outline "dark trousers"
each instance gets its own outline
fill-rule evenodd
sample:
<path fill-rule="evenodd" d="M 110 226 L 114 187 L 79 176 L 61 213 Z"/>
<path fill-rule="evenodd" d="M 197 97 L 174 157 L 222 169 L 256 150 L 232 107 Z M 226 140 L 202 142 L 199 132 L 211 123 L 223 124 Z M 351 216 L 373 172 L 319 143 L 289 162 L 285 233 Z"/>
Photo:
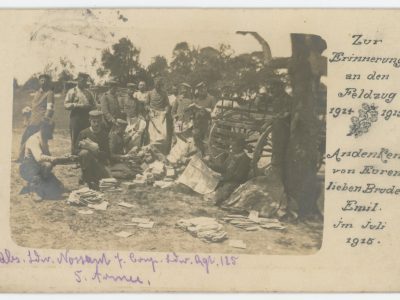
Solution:
<path fill-rule="evenodd" d="M 82 130 L 88 128 L 90 125 L 88 115 L 80 114 L 74 114 L 76 115 L 71 115 L 70 120 L 70 126 L 71 146 L 71 153 L 74 154 L 77 152 L 76 145 L 79 134 Z"/>
<path fill-rule="evenodd" d="M 221 206 L 224 201 L 228 199 L 233 192 L 240 186 L 240 182 L 235 182 L 231 181 L 233 182 L 222 182 L 220 183 L 215 191 L 214 199 L 217 206 Z"/>
<path fill-rule="evenodd" d="M 277 172 L 279 177 L 282 181 L 282 184 L 285 180 L 285 166 L 287 159 L 287 153 L 290 137 L 290 118 L 285 118 L 283 119 L 279 119 L 275 120 L 272 126 L 272 137 L 271 135 L 272 148 L 271 165 L 276 172 Z"/>
<path fill-rule="evenodd" d="M 52 165 L 49 163 L 40 163 L 36 162 L 33 158 L 24 158 L 24 159 L 20 166 L 20 174 L 23 179 L 29 184 L 23 188 L 20 193 L 22 194 L 31 193 L 35 193 L 44 199 L 55 200 L 62 199 L 62 195 L 65 191 L 63 184 L 60 182 L 52 172 Z"/>
<path fill-rule="evenodd" d="M 82 172 L 82 180 L 89 185 L 89 187 L 93 188 L 97 187 L 98 184 L 101 179 L 111 177 L 111 175 L 103 163 L 94 154 L 87 150 L 81 150 L 79 153 L 79 160 Z"/>

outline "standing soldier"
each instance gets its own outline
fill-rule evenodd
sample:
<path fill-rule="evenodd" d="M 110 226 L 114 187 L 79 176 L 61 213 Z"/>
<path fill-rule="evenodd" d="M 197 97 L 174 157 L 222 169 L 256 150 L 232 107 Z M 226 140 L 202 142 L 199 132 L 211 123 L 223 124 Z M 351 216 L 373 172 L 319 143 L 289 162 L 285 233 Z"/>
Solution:
<path fill-rule="evenodd" d="M 161 78 L 157 78 L 154 85 L 154 89 L 148 93 L 148 97 L 146 103 L 147 108 L 149 112 L 148 118 L 149 122 L 148 130 L 150 142 L 151 143 L 159 146 L 163 149 L 160 149 L 163 154 L 168 154 L 170 150 L 171 146 L 172 138 L 172 124 L 171 107 L 169 103 L 168 95 L 164 89 L 164 85 Z"/>
<path fill-rule="evenodd" d="M 172 116 L 175 123 L 175 131 L 179 133 L 189 128 L 189 120 L 190 122 L 189 116 L 186 112 L 189 106 L 193 103 L 192 96 L 192 87 L 187 83 L 181 83 L 179 89 L 179 94 L 177 98 L 172 107 Z"/>
<path fill-rule="evenodd" d="M 270 78 L 267 83 L 267 90 L 272 103 L 271 103 L 274 116 L 276 117 L 272 125 L 272 134 L 271 138 L 272 142 L 271 168 L 283 183 L 286 183 L 285 169 L 285 165 L 290 136 L 291 117 L 292 99 L 286 92 L 284 83 L 279 78 Z"/>
<path fill-rule="evenodd" d="M 171 89 L 171 92 L 168 96 L 170 105 L 171 105 L 172 108 L 174 104 L 177 99 L 178 95 L 178 90 L 177 86 L 174 85 Z"/>
<path fill-rule="evenodd" d="M 112 80 L 108 82 L 109 86 L 109 90 L 102 96 L 100 100 L 101 106 L 101 110 L 103 113 L 105 119 L 106 125 L 108 132 L 112 127 L 112 126 L 117 124 L 116 120 L 119 118 L 123 118 L 123 113 L 119 104 L 116 91 L 117 83 L 116 81 Z"/>
<path fill-rule="evenodd" d="M 36 92 L 32 101 L 31 113 L 31 117 L 30 121 L 23 134 L 21 139 L 20 150 L 19 154 L 18 161 L 21 161 L 24 155 L 25 149 L 25 144 L 29 137 L 36 133 L 40 131 L 40 125 L 43 120 L 51 119 L 54 113 L 54 94 L 50 87 L 51 79 L 49 75 L 45 74 L 40 74 L 38 80 L 39 78 L 39 90 Z"/>
<path fill-rule="evenodd" d="M 138 87 L 138 91 L 136 91 L 133 95 L 134 98 L 143 103 L 145 103 L 147 100 L 148 94 L 146 84 L 146 82 L 142 80 L 142 81 L 139 82 Z"/>
<path fill-rule="evenodd" d="M 125 119 L 129 122 L 130 117 L 131 118 L 136 117 L 137 113 L 137 102 L 138 102 L 133 96 L 134 93 L 136 89 L 136 84 L 132 83 L 128 83 L 127 86 L 127 92 L 125 96 L 124 94 L 124 113 L 125 111 L 127 118 Z"/>
<path fill-rule="evenodd" d="M 71 147 L 71 154 L 75 153 L 75 148 L 76 142 L 80 132 L 84 129 L 89 127 L 89 112 L 96 107 L 95 106 L 94 98 L 92 94 L 87 87 L 87 82 L 89 75 L 85 73 L 79 73 L 77 79 L 77 86 L 71 89 L 67 92 L 64 104 L 65 109 L 70 110 L 70 125 Z"/>
<path fill-rule="evenodd" d="M 211 112 L 216 104 L 216 98 L 208 93 L 208 90 L 206 85 L 204 82 L 200 82 L 200 83 L 196 85 L 196 97 L 194 101 L 198 106 L 205 108 L 211 113 Z"/>

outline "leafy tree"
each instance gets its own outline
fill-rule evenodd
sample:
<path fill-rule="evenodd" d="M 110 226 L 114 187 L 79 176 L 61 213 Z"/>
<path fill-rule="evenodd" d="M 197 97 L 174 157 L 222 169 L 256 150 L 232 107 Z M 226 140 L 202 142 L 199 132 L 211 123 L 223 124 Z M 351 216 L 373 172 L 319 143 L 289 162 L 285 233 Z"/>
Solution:
<path fill-rule="evenodd" d="M 153 57 L 151 62 L 147 68 L 148 73 L 153 77 L 162 76 L 163 76 L 167 75 L 168 69 L 168 63 L 165 57 L 163 56 L 158 55 L 154 57 Z"/>
<path fill-rule="evenodd" d="M 172 60 L 170 64 L 171 75 L 173 80 L 174 84 L 177 84 L 184 81 L 187 81 L 189 76 L 193 70 L 194 61 L 193 56 L 194 52 L 189 46 L 188 42 L 180 42 L 174 47 Z"/>
<path fill-rule="evenodd" d="M 108 73 L 118 81 L 122 84 L 126 84 L 134 75 L 140 67 L 139 58 L 140 50 L 134 46 L 132 42 L 127 38 L 121 38 L 118 43 L 112 45 L 112 50 L 108 49 L 103 50 L 101 59 L 103 67 L 103 70 L 97 70 L 98 75 Z"/>

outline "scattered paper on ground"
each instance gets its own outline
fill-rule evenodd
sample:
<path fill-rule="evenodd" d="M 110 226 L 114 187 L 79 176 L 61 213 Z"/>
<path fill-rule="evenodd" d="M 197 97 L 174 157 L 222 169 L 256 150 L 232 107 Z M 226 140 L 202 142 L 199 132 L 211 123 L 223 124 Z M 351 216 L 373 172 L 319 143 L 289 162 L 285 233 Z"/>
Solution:
<path fill-rule="evenodd" d="M 177 227 L 189 232 L 194 236 L 197 237 L 206 242 L 221 242 L 227 238 L 227 232 L 223 231 L 223 226 L 217 222 L 214 218 L 202 217 L 196 217 L 198 218 L 184 219 L 180 220 L 176 223 Z"/>
<path fill-rule="evenodd" d="M 146 223 L 150 222 L 150 219 L 148 218 L 143 218 L 133 217 L 131 220 L 132 223 Z"/>
<path fill-rule="evenodd" d="M 125 202 L 119 202 L 117 205 L 128 208 L 133 208 L 134 206 L 135 205 Z"/>
<path fill-rule="evenodd" d="M 246 244 L 241 240 L 229 240 L 229 246 L 236 248 L 245 249 L 246 249 Z"/>
<path fill-rule="evenodd" d="M 93 210 L 79 210 L 78 212 L 79 214 L 88 215 L 93 214 Z"/>
<path fill-rule="evenodd" d="M 137 225 L 138 227 L 148 229 L 153 228 L 154 224 L 154 222 L 148 222 L 144 223 L 140 223 Z"/>
<path fill-rule="evenodd" d="M 243 229 L 247 231 L 255 231 L 261 229 L 269 229 L 282 230 L 287 228 L 281 224 L 278 219 L 262 218 L 258 217 L 258 211 L 251 211 L 248 217 L 240 215 L 228 215 L 222 218 L 222 220 L 236 227 Z"/>
<path fill-rule="evenodd" d="M 132 235 L 133 235 L 133 233 L 124 231 L 120 231 L 120 232 L 113 234 L 119 237 L 126 238 Z"/>
<path fill-rule="evenodd" d="M 222 175 L 210 169 L 202 160 L 198 155 L 193 156 L 185 170 L 178 179 L 177 182 L 181 183 L 189 187 L 196 192 L 203 195 L 208 194 L 214 191 L 218 184 Z"/>
<path fill-rule="evenodd" d="M 104 211 L 106 210 L 108 206 L 108 202 L 106 201 L 101 202 L 103 203 L 97 204 L 89 204 L 88 207 L 91 208 L 95 209 L 96 210 L 100 210 Z"/>

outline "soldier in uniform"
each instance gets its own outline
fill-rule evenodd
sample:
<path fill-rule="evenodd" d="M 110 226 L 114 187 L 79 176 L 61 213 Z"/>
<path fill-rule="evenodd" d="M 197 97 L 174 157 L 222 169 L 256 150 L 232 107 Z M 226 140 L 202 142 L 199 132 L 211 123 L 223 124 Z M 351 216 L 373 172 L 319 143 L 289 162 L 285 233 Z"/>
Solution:
<path fill-rule="evenodd" d="M 272 134 L 271 138 L 272 142 L 271 168 L 284 184 L 285 180 L 285 163 L 288 146 L 290 138 L 292 98 L 286 93 L 284 84 L 279 78 L 272 78 L 267 81 L 267 90 L 272 101 L 271 105 L 274 115 L 277 118 L 273 121 L 272 128 Z"/>
<path fill-rule="evenodd" d="M 109 131 L 116 122 L 118 118 L 124 119 L 122 110 L 118 101 L 116 90 L 117 85 L 117 81 L 112 80 L 108 83 L 109 85 L 109 90 L 102 96 L 100 100 L 101 104 L 101 111 L 103 112 L 107 130 Z"/>
<path fill-rule="evenodd" d="M 220 165 L 210 165 L 210 167 L 221 174 L 222 178 L 212 198 L 217 206 L 221 206 L 224 201 L 229 198 L 233 191 L 237 188 L 242 184 L 247 181 L 250 168 L 250 159 L 244 151 L 246 144 L 244 137 L 240 136 L 236 136 L 231 142 L 231 148 L 230 152 L 224 162 Z"/>
<path fill-rule="evenodd" d="M 136 89 L 136 84 L 132 83 L 128 83 L 127 86 L 127 90 L 128 90 L 125 96 L 124 97 L 124 109 L 123 109 L 126 114 L 127 120 L 136 116 L 137 114 L 136 109 L 137 111 L 137 106 L 138 100 L 133 97 L 133 95 Z"/>
<path fill-rule="evenodd" d="M 59 158 L 52 156 L 50 150 L 48 142 L 53 137 L 54 123 L 48 120 L 46 121 L 41 121 L 39 125 L 39 131 L 28 138 L 25 147 L 24 157 L 20 166 L 20 176 L 29 183 L 21 190 L 21 194 L 32 193 L 35 201 L 40 201 L 44 199 L 48 199 L 55 200 L 62 199 L 63 193 L 66 192 L 63 185 L 59 179 L 53 174 L 52 169 L 60 160 Z"/>
<path fill-rule="evenodd" d="M 170 152 L 172 140 L 173 124 L 171 113 L 171 107 L 169 103 L 168 95 L 164 89 L 164 84 L 161 78 L 157 78 L 154 85 L 154 89 L 148 93 L 146 104 L 146 108 L 149 112 L 148 117 L 149 124 L 148 125 L 148 130 L 150 142 L 151 143 L 159 147 L 161 152 L 166 155 Z"/>
<path fill-rule="evenodd" d="M 82 172 L 82 180 L 92 189 L 98 189 L 99 185 L 99 181 L 103 178 L 107 178 L 112 177 L 106 167 L 108 165 L 110 158 L 109 142 L 108 133 L 102 125 L 103 117 L 103 112 L 96 110 L 89 112 L 90 127 L 80 132 L 75 149 L 76 149 L 76 153 L 79 157 L 79 162 Z"/>
<path fill-rule="evenodd" d="M 89 75 L 85 73 L 79 73 L 77 79 L 77 86 L 71 89 L 67 92 L 64 104 L 65 109 L 70 110 L 70 125 L 71 147 L 71 152 L 72 154 L 76 152 L 75 149 L 76 142 L 80 132 L 84 129 L 89 127 L 89 112 L 95 108 L 95 103 L 93 94 L 89 90 L 87 84 L 88 79 Z"/>
<path fill-rule="evenodd" d="M 129 159 L 129 155 L 127 154 L 125 140 L 125 130 L 128 124 L 125 120 L 117 119 L 117 123 L 110 132 L 109 137 L 109 145 L 110 151 L 111 165 L 110 169 L 111 173 L 114 178 L 123 179 L 129 179 L 134 178 L 135 174 L 130 167 Z"/>
<path fill-rule="evenodd" d="M 195 104 L 206 109 L 211 113 L 215 106 L 217 101 L 216 98 L 208 93 L 207 85 L 204 82 L 200 82 L 200 83 L 196 85 L 196 96 L 194 100 Z"/>
<path fill-rule="evenodd" d="M 175 131 L 179 133 L 183 131 L 188 128 L 189 118 L 188 114 L 186 112 L 190 104 L 194 103 L 193 102 L 191 92 L 192 94 L 192 87 L 187 83 L 181 83 L 179 89 L 179 94 L 173 106 L 171 111 L 173 119 L 175 123 Z"/>
<path fill-rule="evenodd" d="M 51 79 L 49 75 L 45 74 L 40 74 L 38 80 L 39 78 L 39 90 L 36 92 L 32 101 L 31 111 L 31 115 L 30 120 L 22 136 L 20 146 L 18 161 L 21 161 L 24 155 L 25 149 L 24 150 L 25 144 L 29 137 L 36 133 L 40 130 L 40 125 L 43 120 L 47 120 L 51 119 L 54 113 L 54 94 L 51 88 Z"/>
<path fill-rule="evenodd" d="M 146 84 L 146 82 L 142 80 L 142 81 L 139 82 L 138 87 L 138 91 L 136 91 L 133 95 L 134 98 L 139 101 L 143 103 L 145 103 L 147 100 L 148 94 Z"/>

